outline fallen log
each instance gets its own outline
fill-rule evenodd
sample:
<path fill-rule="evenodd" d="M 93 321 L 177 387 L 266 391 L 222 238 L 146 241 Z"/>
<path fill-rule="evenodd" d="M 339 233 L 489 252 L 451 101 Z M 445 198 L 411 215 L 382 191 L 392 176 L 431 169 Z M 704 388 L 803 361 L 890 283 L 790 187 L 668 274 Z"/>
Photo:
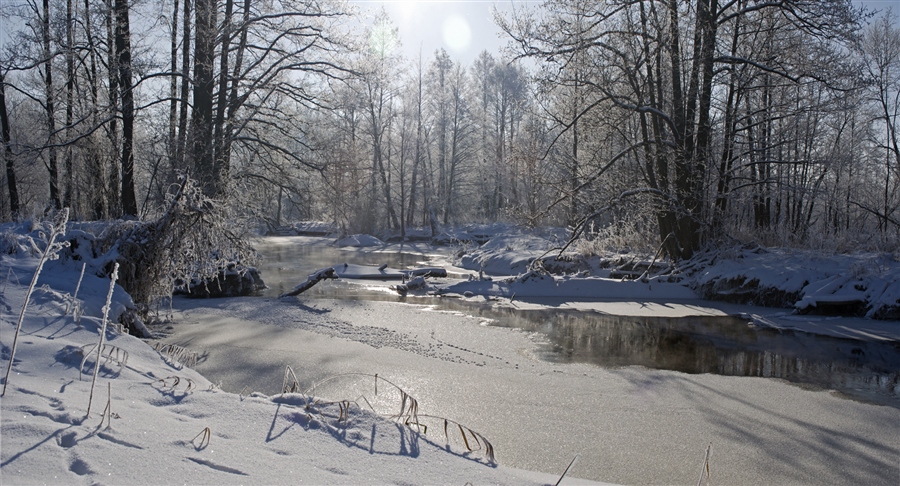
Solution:
<path fill-rule="evenodd" d="M 291 291 L 280 295 L 279 298 L 294 296 L 298 295 L 312 287 L 320 281 L 327 279 L 337 279 L 338 277 L 335 273 L 335 269 L 331 267 L 321 269 L 308 276 L 306 281 L 298 285 Z"/>
<path fill-rule="evenodd" d="M 439 278 L 446 278 L 448 275 L 446 269 L 439 267 L 424 267 L 405 271 L 408 277 L 414 277 L 423 276 Z"/>

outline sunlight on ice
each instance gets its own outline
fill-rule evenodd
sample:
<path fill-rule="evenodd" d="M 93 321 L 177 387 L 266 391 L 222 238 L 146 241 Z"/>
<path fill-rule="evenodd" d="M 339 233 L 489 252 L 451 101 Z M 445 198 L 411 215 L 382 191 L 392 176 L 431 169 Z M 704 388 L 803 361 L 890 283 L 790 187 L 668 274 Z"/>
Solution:
<path fill-rule="evenodd" d="M 462 16 L 454 14 L 448 17 L 443 24 L 443 38 L 448 47 L 455 51 L 463 51 L 468 47 L 471 40 L 471 30 L 469 24 Z"/>

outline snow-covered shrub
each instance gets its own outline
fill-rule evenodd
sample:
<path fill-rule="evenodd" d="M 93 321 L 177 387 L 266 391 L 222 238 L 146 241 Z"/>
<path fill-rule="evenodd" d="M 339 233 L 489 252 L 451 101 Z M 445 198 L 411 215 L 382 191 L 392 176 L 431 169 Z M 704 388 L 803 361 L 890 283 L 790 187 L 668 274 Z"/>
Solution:
<path fill-rule="evenodd" d="M 586 256 L 596 255 L 600 256 L 610 253 L 636 253 L 653 255 L 659 245 L 659 237 L 655 226 L 639 221 L 623 220 L 618 222 L 603 225 L 589 224 L 574 246 L 575 250 Z"/>
<path fill-rule="evenodd" d="M 19 239 L 20 235 L 16 232 L 12 226 L 7 225 L 0 233 L 0 254 L 15 255 L 20 249 Z"/>
<path fill-rule="evenodd" d="M 129 293 L 136 304 L 146 311 L 151 303 L 161 298 L 169 298 L 178 284 L 196 279 L 211 279 L 230 268 L 242 272 L 254 264 L 258 256 L 248 242 L 247 226 L 237 219 L 224 201 L 215 201 L 205 196 L 192 180 L 184 178 L 177 192 L 169 196 L 168 208 L 153 221 L 120 221 L 110 226 L 97 240 L 109 272 L 114 262 L 120 263 L 119 282 Z"/>

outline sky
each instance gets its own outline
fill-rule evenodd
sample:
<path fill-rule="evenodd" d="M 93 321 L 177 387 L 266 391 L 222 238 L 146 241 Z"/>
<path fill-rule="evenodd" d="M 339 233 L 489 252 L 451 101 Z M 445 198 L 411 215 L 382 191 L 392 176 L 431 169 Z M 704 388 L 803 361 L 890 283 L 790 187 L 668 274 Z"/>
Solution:
<path fill-rule="evenodd" d="M 484 49 L 496 54 L 506 45 L 506 40 L 499 37 L 500 31 L 493 21 L 493 11 L 495 7 L 499 12 L 507 14 L 518 8 L 539 6 L 543 0 L 394 0 L 390 1 L 364 0 L 351 0 L 350 3 L 359 7 L 361 12 L 375 16 L 383 7 L 398 29 L 404 55 L 408 58 L 416 58 L 420 51 L 426 60 L 437 50 L 444 47 L 451 58 L 470 65 Z"/>
<path fill-rule="evenodd" d="M 451 58 L 468 65 L 473 62 L 481 51 L 486 50 L 496 55 L 506 44 L 506 40 L 500 37 L 500 31 L 493 21 L 493 8 L 507 15 L 520 8 L 534 8 L 543 4 L 543 0 L 350 0 L 351 4 L 358 6 L 361 11 L 375 16 L 383 6 L 399 31 L 403 54 L 410 59 L 417 58 L 420 50 L 424 59 L 431 58 L 436 50 L 442 48 L 446 49 Z M 893 6 L 896 13 L 900 13 L 899 0 L 868 0 L 854 2 L 876 10 L 883 10 Z"/>

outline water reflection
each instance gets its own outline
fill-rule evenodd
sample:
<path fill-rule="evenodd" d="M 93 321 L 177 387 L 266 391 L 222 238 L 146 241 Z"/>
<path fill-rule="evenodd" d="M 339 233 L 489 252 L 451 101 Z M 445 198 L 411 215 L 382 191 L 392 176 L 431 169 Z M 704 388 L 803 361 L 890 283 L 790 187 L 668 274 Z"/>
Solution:
<path fill-rule="evenodd" d="M 538 355 L 543 359 L 555 362 L 584 362 L 606 367 L 639 366 L 691 373 L 709 373 L 734 376 L 749 376 L 784 379 L 798 384 L 837 390 L 849 396 L 877 403 L 900 407 L 900 343 L 868 342 L 830 337 L 801 332 L 753 328 L 743 319 L 724 317 L 659 318 L 610 316 L 591 311 L 521 310 L 481 305 L 456 299 L 422 299 L 422 303 L 492 319 L 494 325 L 524 329 L 547 337 L 547 344 L 539 348 Z M 265 246 L 259 248 L 268 259 L 262 267 L 263 277 L 272 288 L 267 295 L 277 295 L 292 288 L 308 274 L 322 267 L 345 262 L 376 265 L 384 263 L 396 268 L 427 264 L 419 255 L 350 252 L 330 247 L 299 245 Z M 386 300 L 403 300 L 395 295 L 340 281 L 335 283 L 321 284 L 303 295 L 307 298 L 328 298 Z"/>
<path fill-rule="evenodd" d="M 704 317 L 666 318 L 610 316 L 591 311 L 531 310 L 526 311 L 503 308 L 473 310 L 469 305 L 444 301 L 447 306 L 495 319 L 496 325 L 519 328 L 547 336 L 547 345 L 539 350 L 539 357 L 554 362 L 585 362 L 607 367 L 617 367 L 635 365 L 695 374 L 706 373 L 734 376 L 748 376 L 784 379 L 793 383 L 834 390 L 863 400 L 900 407 L 900 343 L 868 342 L 837 338 L 802 332 L 753 328 L 746 320 L 730 317 Z"/>

